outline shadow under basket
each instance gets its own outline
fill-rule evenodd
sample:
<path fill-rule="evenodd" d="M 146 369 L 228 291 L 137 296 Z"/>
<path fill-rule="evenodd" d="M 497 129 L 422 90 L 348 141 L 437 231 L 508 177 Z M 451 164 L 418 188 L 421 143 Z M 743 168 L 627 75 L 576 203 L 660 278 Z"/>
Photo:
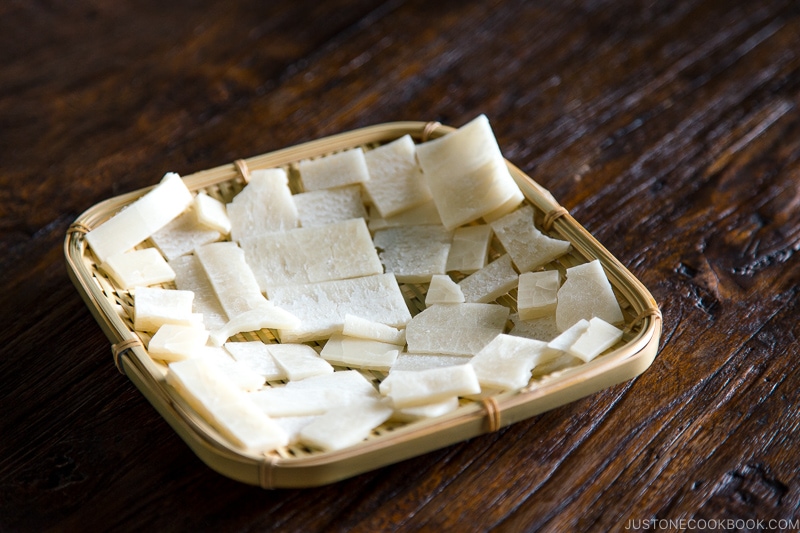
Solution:
<path fill-rule="evenodd" d="M 85 234 L 148 191 L 150 187 L 103 201 L 84 212 L 68 230 L 65 241 L 65 252 L 69 275 L 93 315 L 110 340 L 115 363 L 203 462 L 226 477 L 265 488 L 292 488 L 324 485 L 416 456 L 507 426 L 635 377 L 650 367 L 657 353 L 661 331 L 661 314 L 650 292 L 542 187 L 509 162 L 509 171 L 534 209 L 537 227 L 547 234 L 571 242 L 571 252 L 545 267 L 564 269 L 599 258 L 624 314 L 624 337 L 614 346 L 590 362 L 534 378 L 523 389 L 476 400 L 462 399 L 457 410 L 446 415 L 407 423 L 391 422 L 378 427 L 365 441 L 338 451 L 318 451 L 294 444 L 260 456 L 244 452 L 226 440 L 166 383 L 166 364 L 150 357 L 146 349 L 149 338 L 133 329 L 133 297 L 98 268 L 97 260 L 86 244 Z M 416 143 L 442 136 L 454 129 L 432 122 L 396 122 L 363 128 L 262 155 L 182 177 L 192 192 L 202 192 L 227 203 L 246 185 L 250 169 L 281 167 L 288 171 L 292 193 L 302 192 L 296 163 L 358 146 L 368 150 L 410 133 Z M 412 315 L 424 310 L 426 284 L 400 284 Z M 273 331 L 265 330 L 237 335 L 233 340 L 260 340 L 267 343 L 277 342 Z M 496 301 L 516 312 L 516 288 Z M 496 237 L 491 246 L 490 261 L 504 252 Z M 377 385 L 386 373 L 361 371 Z M 153 246 L 148 240 L 138 248 Z"/>

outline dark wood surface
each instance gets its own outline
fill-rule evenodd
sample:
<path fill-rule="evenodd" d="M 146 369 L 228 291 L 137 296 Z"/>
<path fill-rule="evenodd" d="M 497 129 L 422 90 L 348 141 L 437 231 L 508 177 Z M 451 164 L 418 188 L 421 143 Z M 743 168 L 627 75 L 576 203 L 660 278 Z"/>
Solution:
<path fill-rule="evenodd" d="M 777 520 L 800 520 L 800 324 L 800 112 L 800 10 L 794 1 L 557 2 L 349 1 L 272 3 L 255 0 L 106 2 L 75 0 L 68 2 L 11 1 L 0 4 L 0 509 L 0 531 L 608 531 L 680 520 L 741 520 L 733 525 L 778 525 Z M 659 356 L 640 377 L 499 431 L 321 488 L 267 491 L 228 480 L 198 460 L 112 362 L 109 343 L 67 277 L 62 247 L 68 226 L 81 212 L 105 198 L 155 183 L 167 171 L 189 173 L 361 126 L 397 120 L 437 120 L 457 127 L 481 112 L 488 115 L 505 155 L 542 184 L 650 289 L 663 311 L 664 327 Z"/>

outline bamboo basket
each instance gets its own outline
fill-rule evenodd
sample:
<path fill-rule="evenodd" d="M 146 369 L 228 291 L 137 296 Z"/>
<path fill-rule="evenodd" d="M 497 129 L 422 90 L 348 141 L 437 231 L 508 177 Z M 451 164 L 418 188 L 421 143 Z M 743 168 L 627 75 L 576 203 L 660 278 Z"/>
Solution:
<path fill-rule="evenodd" d="M 383 424 L 361 443 L 339 451 L 323 452 L 293 445 L 262 455 L 247 454 L 233 446 L 203 419 L 165 382 L 166 365 L 150 357 L 145 347 L 149 339 L 132 329 L 133 307 L 131 294 L 119 287 L 99 268 L 84 235 L 151 189 L 147 188 L 102 201 L 79 216 L 67 232 L 64 247 L 69 275 L 86 304 L 112 344 L 114 362 L 204 463 L 229 478 L 265 488 L 296 488 L 327 484 L 438 449 L 507 426 L 635 377 L 647 369 L 656 357 L 661 331 L 661 314 L 650 292 L 542 187 L 509 162 L 509 170 L 530 204 L 535 208 L 537 226 L 547 234 L 572 243 L 572 251 L 546 267 L 562 269 L 599 258 L 622 308 L 626 323 L 622 341 L 591 362 L 532 379 L 523 390 L 503 393 L 480 400 L 462 400 L 458 409 L 450 414 L 422 421 Z M 439 137 L 454 129 L 437 123 L 408 121 L 366 127 L 184 176 L 187 187 L 227 202 L 244 187 L 250 169 L 282 167 L 288 171 L 292 192 L 301 192 L 296 162 L 359 146 L 366 150 L 408 134 L 417 142 Z M 400 284 L 412 315 L 424 309 L 425 285 Z M 268 343 L 277 342 L 273 332 L 265 330 L 237 335 L 236 340 L 261 340 Z M 496 300 L 516 312 L 516 289 Z M 383 372 L 363 372 L 377 384 L 386 376 Z M 489 259 L 499 256 L 503 247 L 494 239 Z M 147 241 L 139 247 L 152 246 Z"/>

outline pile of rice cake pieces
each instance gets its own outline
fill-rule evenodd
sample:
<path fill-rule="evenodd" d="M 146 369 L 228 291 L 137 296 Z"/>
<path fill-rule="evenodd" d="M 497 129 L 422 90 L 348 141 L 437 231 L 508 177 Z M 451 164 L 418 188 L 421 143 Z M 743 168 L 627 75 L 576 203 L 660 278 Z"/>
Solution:
<path fill-rule="evenodd" d="M 153 189 L 89 233 L 86 238 L 101 270 L 134 297 L 133 327 L 147 343 L 149 356 L 167 364 L 166 381 L 224 436 L 246 453 L 263 454 L 296 443 L 314 450 L 338 450 L 360 442 L 387 421 L 410 421 L 443 415 L 458 408 L 460 398 L 475 399 L 525 387 L 535 377 L 592 360 L 621 340 L 623 315 L 599 260 L 567 268 L 565 276 L 547 265 L 570 251 L 570 243 L 544 235 L 534 224 L 534 212 L 510 174 L 486 116 L 482 115 L 443 137 L 417 144 L 408 135 L 373 149 L 354 148 L 296 163 L 304 191 L 293 195 L 285 168 L 251 170 L 247 185 L 226 204 L 202 192 L 193 195 L 176 173 L 168 173 Z M 425 288 L 425 309 L 412 316 L 400 284 L 414 284 Z M 270 329 L 279 342 L 245 341 L 237 334 Z M 496 300 L 517 288 L 517 312 Z M 493 237 L 501 244 L 503 254 L 489 261 Z"/>

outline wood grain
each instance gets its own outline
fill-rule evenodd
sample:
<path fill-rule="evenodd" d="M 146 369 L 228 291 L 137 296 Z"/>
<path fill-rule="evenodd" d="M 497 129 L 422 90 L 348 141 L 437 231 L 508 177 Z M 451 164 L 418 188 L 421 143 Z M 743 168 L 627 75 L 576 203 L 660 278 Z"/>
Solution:
<path fill-rule="evenodd" d="M 741 519 L 800 520 L 800 403 L 798 299 L 800 271 L 800 8 L 792 1 L 564 2 L 345 1 L 276 3 L 250 1 L 10 2 L 0 6 L 0 313 L 0 531 L 241 531 L 607 531 L 624 529 L 632 520 Z M 62 246 L 68 225 L 84 210 L 109 196 L 151 185 L 169 170 L 185 174 L 360 126 L 406 119 L 461 125 L 479 113 L 487 113 L 506 156 L 542 184 L 652 291 L 664 314 L 660 355 L 642 376 L 502 430 L 321 488 L 267 491 L 227 480 L 201 463 L 113 364 L 108 342 L 67 278 Z"/>

